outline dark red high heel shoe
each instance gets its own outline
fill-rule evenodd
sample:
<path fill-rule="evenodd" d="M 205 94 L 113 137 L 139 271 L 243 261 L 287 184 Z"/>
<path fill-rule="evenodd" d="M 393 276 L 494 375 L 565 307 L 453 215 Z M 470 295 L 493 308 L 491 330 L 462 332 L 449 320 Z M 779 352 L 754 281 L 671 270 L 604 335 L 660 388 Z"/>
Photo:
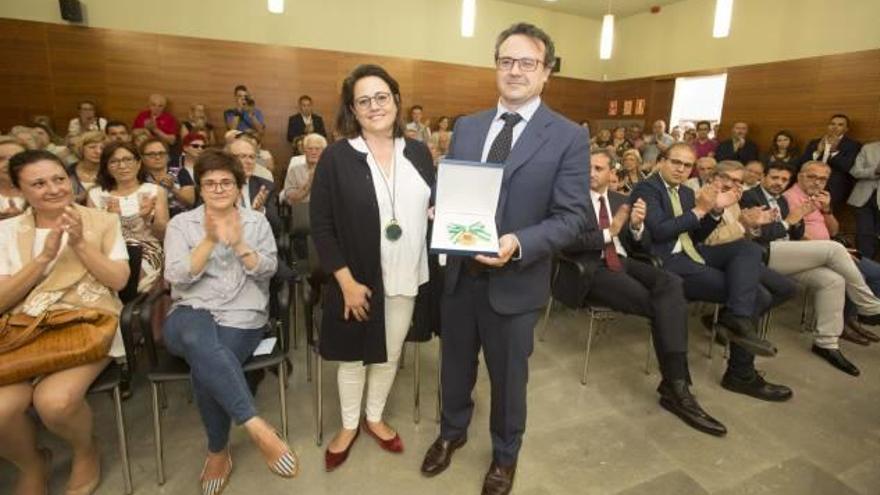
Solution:
<path fill-rule="evenodd" d="M 360 429 L 357 429 L 354 437 L 344 451 L 337 453 L 331 452 L 328 447 L 325 451 L 325 469 L 327 473 L 334 470 L 344 463 L 347 459 L 350 451 L 355 443 L 359 435 Z"/>
<path fill-rule="evenodd" d="M 402 453 L 404 449 L 402 441 L 399 435 L 399 433 L 395 432 L 395 436 L 391 439 L 385 440 L 379 437 L 369 426 L 365 418 L 362 422 L 362 426 L 365 431 L 376 440 L 380 447 L 387 451 L 394 453 Z"/>

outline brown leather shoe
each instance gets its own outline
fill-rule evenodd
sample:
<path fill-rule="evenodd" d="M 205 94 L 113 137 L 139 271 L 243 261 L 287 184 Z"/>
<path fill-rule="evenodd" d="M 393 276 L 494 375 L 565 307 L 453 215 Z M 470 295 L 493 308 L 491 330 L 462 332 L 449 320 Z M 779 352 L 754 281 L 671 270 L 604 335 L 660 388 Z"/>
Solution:
<path fill-rule="evenodd" d="M 880 341 L 880 336 L 873 332 L 869 330 L 856 321 L 855 321 L 851 328 L 862 336 L 866 338 L 870 341 L 875 343 Z"/>
<path fill-rule="evenodd" d="M 855 324 L 853 322 L 847 321 L 844 326 L 844 328 L 840 338 L 844 340 L 858 344 L 864 346 L 868 346 L 871 342 L 868 338 L 864 336 L 854 328 Z"/>
<path fill-rule="evenodd" d="M 485 478 L 482 490 L 482 495 L 507 495 L 511 491 L 516 470 L 516 464 L 506 467 L 498 465 L 493 461 Z"/>
<path fill-rule="evenodd" d="M 421 473 L 427 477 L 432 477 L 444 471 L 450 464 L 453 452 L 465 445 L 467 441 L 466 434 L 461 437 L 451 441 L 442 439 L 442 437 L 438 437 L 429 448 L 425 455 L 421 469 Z"/>

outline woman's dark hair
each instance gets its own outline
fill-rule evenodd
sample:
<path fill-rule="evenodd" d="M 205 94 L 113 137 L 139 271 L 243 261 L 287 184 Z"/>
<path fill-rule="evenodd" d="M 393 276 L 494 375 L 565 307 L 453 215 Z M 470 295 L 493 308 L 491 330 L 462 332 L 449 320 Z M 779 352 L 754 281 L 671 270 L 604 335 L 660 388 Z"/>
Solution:
<path fill-rule="evenodd" d="M 779 136 L 784 136 L 788 138 L 790 142 L 789 146 L 787 150 L 789 156 L 798 156 L 796 142 L 791 132 L 787 130 L 779 130 L 774 136 L 771 143 L 770 150 L 770 155 L 773 156 L 779 151 L 777 144 L 777 140 Z"/>
<path fill-rule="evenodd" d="M 241 189 L 245 183 L 245 174 L 241 163 L 238 158 L 230 153 L 221 150 L 213 149 L 206 149 L 199 157 L 195 163 L 194 170 L 197 195 L 200 194 L 201 178 L 206 174 L 212 171 L 227 171 L 233 175 L 238 189 Z"/>
<path fill-rule="evenodd" d="M 339 133 L 346 138 L 355 138 L 361 134 L 361 126 L 357 120 L 354 108 L 354 86 L 361 79 L 372 76 L 380 78 L 388 85 L 397 108 L 397 113 L 393 127 L 393 137 L 403 137 L 404 131 L 400 110 L 402 100 L 398 82 L 384 69 L 378 65 L 364 64 L 356 67 L 343 81 L 338 112 L 336 120 L 336 128 Z"/>
<path fill-rule="evenodd" d="M 439 125 L 441 121 L 445 119 L 449 122 L 448 129 L 452 129 L 452 121 L 449 116 L 447 116 L 443 115 L 443 116 L 438 117 L 435 122 L 435 127 L 438 132 L 439 130 Z"/>
<path fill-rule="evenodd" d="M 523 35 L 541 42 L 544 46 L 545 51 L 543 63 L 545 67 L 552 69 L 555 65 L 555 46 L 549 35 L 535 25 L 521 22 L 511 26 L 499 34 L 496 40 L 495 49 L 495 60 L 499 59 L 499 50 L 501 45 L 510 37 L 514 35 Z"/>
<path fill-rule="evenodd" d="M 66 173 L 67 170 L 63 162 L 55 154 L 45 150 L 25 150 L 14 155 L 10 158 L 8 166 L 10 178 L 12 183 L 15 188 L 20 188 L 19 176 L 22 170 L 27 166 L 44 160 L 51 161 L 59 165 Z"/>
<path fill-rule="evenodd" d="M 107 144 L 104 148 L 101 155 L 99 165 L 99 169 L 96 176 L 96 184 L 106 191 L 113 191 L 117 186 L 116 180 L 109 171 L 109 162 L 117 150 L 123 149 L 131 153 L 139 163 L 141 160 L 141 156 L 135 145 L 129 142 L 118 142 L 114 141 Z M 147 171 L 142 167 L 140 167 L 137 176 L 138 183 L 145 183 L 147 176 Z"/>

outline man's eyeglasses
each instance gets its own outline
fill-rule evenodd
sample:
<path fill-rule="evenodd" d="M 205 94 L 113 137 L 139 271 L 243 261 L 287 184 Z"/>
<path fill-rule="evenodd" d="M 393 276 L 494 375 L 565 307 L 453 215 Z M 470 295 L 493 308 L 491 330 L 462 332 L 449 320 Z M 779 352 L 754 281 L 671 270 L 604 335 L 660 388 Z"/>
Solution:
<path fill-rule="evenodd" d="M 827 183 L 829 179 L 829 176 L 823 176 L 811 174 L 805 174 L 805 178 L 810 181 L 822 183 Z"/>
<path fill-rule="evenodd" d="M 126 157 L 110 159 L 107 163 L 109 167 L 117 168 L 123 165 L 127 166 L 131 166 L 137 163 L 137 159 L 131 155 Z"/>
<path fill-rule="evenodd" d="M 144 157 L 153 159 L 167 156 L 169 154 L 166 152 L 162 151 L 160 152 L 147 152 L 142 154 L 143 156 Z"/>
<path fill-rule="evenodd" d="M 667 158 L 667 161 L 675 168 L 691 168 L 696 164 L 693 162 L 685 162 L 675 158 Z"/>
<path fill-rule="evenodd" d="M 503 71 L 508 71 L 512 70 L 514 65 L 518 64 L 521 71 L 528 72 L 532 72 L 538 69 L 539 66 L 545 62 L 532 58 L 522 58 L 500 57 L 496 59 L 496 67 Z"/>
<path fill-rule="evenodd" d="M 232 180 L 223 180 L 218 182 L 208 181 L 202 182 L 201 187 L 206 190 L 215 192 L 219 192 L 228 191 L 232 189 L 236 186 L 236 182 Z"/>
<path fill-rule="evenodd" d="M 357 109 L 364 111 L 370 109 L 372 101 L 373 103 L 374 101 L 377 107 L 382 108 L 388 105 L 392 98 L 392 94 L 387 92 L 378 92 L 371 96 L 363 96 L 354 100 L 354 104 Z"/>

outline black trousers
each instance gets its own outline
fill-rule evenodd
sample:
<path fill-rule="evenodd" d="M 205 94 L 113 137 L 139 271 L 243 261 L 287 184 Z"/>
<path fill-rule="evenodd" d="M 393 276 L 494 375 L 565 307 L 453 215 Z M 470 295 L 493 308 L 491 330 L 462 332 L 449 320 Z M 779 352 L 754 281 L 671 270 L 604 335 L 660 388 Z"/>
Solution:
<path fill-rule="evenodd" d="M 528 378 L 528 359 L 533 350 L 534 327 L 539 317 L 539 311 L 503 316 L 492 309 L 489 300 L 487 275 L 462 274 L 455 292 L 444 296 L 442 307 L 442 336 L 441 341 L 442 357 L 441 382 L 442 404 L 441 437 L 447 440 L 454 440 L 466 434 L 474 408 L 472 392 L 477 377 L 478 355 L 481 349 L 489 372 L 491 387 L 490 429 L 493 447 L 493 458 L 496 463 L 506 466 L 516 463 L 526 425 L 526 393 Z"/>
<path fill-rule="evenodd" d="M 864 258 L 873 259 L 876 253 L 877 236 L 880 231 L 880 210 L 878 210 L 877 197 L 877 192 L 875 191 L 864 205 L 855 209 L 856 231 L 856 245 L 859 252 Z"/>
<path fill-rule="evenodd" d="M 668 380 L 681 379 L 689 379 L 687 368 L 686 354 L 688 349 L 687 305 L 681 278 L 674 274 L 636 260 L 622 259 L 624 270 L 619 272 L 609 270 L 604 266 L 600 266 L 591 276 L 586 297 L 588 301 L 628 314 L 638 315 L 650 319 L 655 351 L 663 378 Z"/>

